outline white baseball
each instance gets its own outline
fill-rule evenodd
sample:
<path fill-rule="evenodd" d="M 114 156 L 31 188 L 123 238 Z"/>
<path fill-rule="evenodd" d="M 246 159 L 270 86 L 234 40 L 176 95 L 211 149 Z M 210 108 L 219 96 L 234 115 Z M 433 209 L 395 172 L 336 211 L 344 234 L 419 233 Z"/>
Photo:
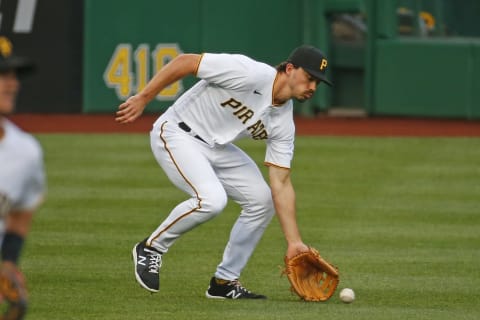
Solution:
<path fill-rule="evenodd" d="M 341 290 L 339 295 L 342 302 L 346 303 L 350 303 L 354 301 L 355 299 L 355 294 L 353 290 L 349 288 L 345 288 Z"/>

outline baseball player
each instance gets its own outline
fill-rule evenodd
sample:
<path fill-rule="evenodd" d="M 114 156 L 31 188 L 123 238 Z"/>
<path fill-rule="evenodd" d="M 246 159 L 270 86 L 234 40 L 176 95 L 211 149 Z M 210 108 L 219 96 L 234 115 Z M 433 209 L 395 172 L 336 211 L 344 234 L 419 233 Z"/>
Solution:
<path fill-rule="evenodd" d="M 295 195 L 290 176 L 290 168 L 294 147 L 293 99 L 304 101 L 312 97 L 319 83 L 323 82 L 330 83 L 326 76 L 327 60 L 320 50 L 311 46 L 302 46 L 295 49 L 286 61 L 275 68 L 240 54 L 183 54 L 174 59 L 157 73 L 140 93 L 131 97 L 119 106 L 116 116 L 117 122 L 125 124 L 134 121 L 141 115 L 147 104 L 164 88 L 188 75 L 193 75 L 202 79 L 181 96 L 154 124 L 151 133 L 151 147 L 157 161 L 173 184 L 188 195 L 187 199 L 176 206 L 162 223 L 144 240 L 134 245 L 133 254 L 136 280 L 147 290 L 156 293 L 159 289 L 159 270 L 162 264 L 162 258 L 181 235 L 221 213 L 230 197 L 243 208 L 233 227 L 221 261 L 206 292 L 207 298 L 228 299 L 265 299 L 264 295 L 253 293 L 240 284 L 239 279 L 242 271 L 275 212 L 280 222 L 287 244 L 286 256 L 291 257 L 309 249 L 302 241 L 296 222 Z M 268 166 L 269 186 L 265 181 L 259 169 L 249 156 L 231 142 L 246 137 L 266 141 L 265 165 Z"/>
<path fill-rule="evenodd" d="M 0 216 L 5 225 L 5 230 L 2 236 L 0 274 L 0 300 L 7 300 L 8 306 L 2 319 L 22 319 L 26 311 L 27 303 L 27 293 L 23 276 L 18 267 L 18 262 L 24 241 L 29 231 L 33 214 L 43 197 L 45 190 L 45 178 L 42 151 L 40 146 L 32 136 L 24 132 L 5 117 L 13 111 L 16 97 L 19 89 L 19 82 L 17 76 L 31 71 L 33 66 L 27 59 L 13 55 L 11 42 L 6 37 L 0 37 Z"/>

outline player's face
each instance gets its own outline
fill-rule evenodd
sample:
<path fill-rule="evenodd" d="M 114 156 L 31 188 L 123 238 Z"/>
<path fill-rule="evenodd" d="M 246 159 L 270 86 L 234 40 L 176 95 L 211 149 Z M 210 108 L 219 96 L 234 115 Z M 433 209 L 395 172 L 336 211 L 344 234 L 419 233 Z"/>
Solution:
<path fill-rule="evenodd" d="M 20 85 L 16 75 L 15 71 L 11 70 L 11 71 L 0 72 L 0 115 L 3 114 L 3 115 L 11 113 L 14 109 L 15 101 Z"/>
<path fill-rule="evenodd" d="M 313 96 L 320 81 L 312 76 L 306 72 L 303 68 L 299 67 L 300 68 L 293 69 L 291 73 L 291 81 L 292 97 L 296 99 L 301 102 L 305 101 L 309 99 Z"/>

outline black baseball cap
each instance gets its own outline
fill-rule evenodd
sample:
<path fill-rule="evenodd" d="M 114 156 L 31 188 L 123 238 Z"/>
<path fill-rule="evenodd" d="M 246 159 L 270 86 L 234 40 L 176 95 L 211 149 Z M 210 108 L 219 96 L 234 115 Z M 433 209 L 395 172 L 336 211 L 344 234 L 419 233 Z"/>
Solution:
<path fill-rule="evenodd" d="M 327 68 L 328 63 L 327 59 L 323 53 L 318 49 L 312 46 L 308 45 L 303 45 L 293 50 L 288 59 L 287 62 L 289 62 L 296 66 L 302 67 L 307 73 L 316 78 L 321 80 L 332 87 L 331 81 L 325 75 Z"/>
<path fill-rule="evenodd" d="M 0 36 L 0 72 L 11 70 L 15 70 L 17 73 L 22 74 L 30 73 L 34 69 L 34 65 L 32 61 L 27 58 L 14 55 L 13 52 L 13 46 L 10 40 L 4 36 Z"/>

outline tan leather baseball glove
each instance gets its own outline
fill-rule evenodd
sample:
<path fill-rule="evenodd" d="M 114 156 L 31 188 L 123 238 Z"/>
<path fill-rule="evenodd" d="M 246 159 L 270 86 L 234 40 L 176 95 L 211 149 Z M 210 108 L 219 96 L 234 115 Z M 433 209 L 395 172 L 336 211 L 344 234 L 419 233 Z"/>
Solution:
<path fill-rule="evenodd" d="M 27 300 L 28 300 L 24 277 L 20 270 L 12 263 L 8 262 L 5 262 L 0 265 L 0 302 L 5 302 L 7 307 L 3 306 L 2 307 L 5 311 L 0 316 L 0 320 L 19 320 L 24 318 L 27 307 Z"/>
<path fill-rule="evenodd" d="M 291 285 L 291 290 L 297 294 L 301 298 L 306 301 L 326 301 L 333 295 L 339 282 L 339 274 L 338 269 L 322 258 L 316 249 L 310 247 L 310 250 L 299 254 L 289 259 L 285 256 L 285 267 L 284 274 L 286 274 Z"/>

